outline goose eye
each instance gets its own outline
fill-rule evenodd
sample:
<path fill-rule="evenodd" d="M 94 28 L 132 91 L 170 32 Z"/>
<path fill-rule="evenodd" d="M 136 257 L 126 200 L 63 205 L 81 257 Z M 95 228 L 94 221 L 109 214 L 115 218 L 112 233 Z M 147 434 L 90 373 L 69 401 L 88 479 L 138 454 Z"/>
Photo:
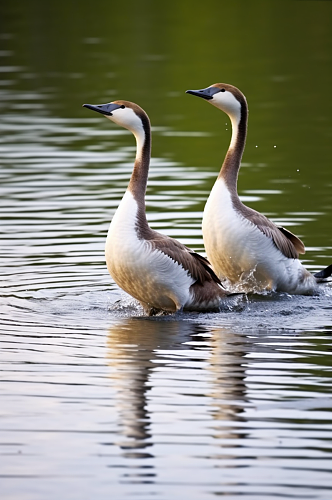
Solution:
<path fill-rule="evenodd" d="M 222 87 L 221 92 L 225 92 L 225 89 L 223 88 Z"/>
<path fill-rule="evenodd" d="M 120 108 L 123 109 L 125 108 L 125 105 L 121 105 Z"/>

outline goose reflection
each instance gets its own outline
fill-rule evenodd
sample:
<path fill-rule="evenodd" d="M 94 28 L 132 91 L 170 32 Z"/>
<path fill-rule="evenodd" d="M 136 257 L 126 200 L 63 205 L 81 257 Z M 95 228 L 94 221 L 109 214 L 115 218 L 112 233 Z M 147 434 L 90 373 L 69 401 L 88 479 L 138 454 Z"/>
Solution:
<path fill-rule="evenodd" d="M 230 328 L 219 328 L 211 331 L 212 336 L 210 340 L 211 344 L 211 356 L 209 365 L 209 369 L 211 373 L 211 386 L 212 408 L 211 413 L 215 422 L 214 428 L 217 432 L 213 435 L 217 439 L 227 439 L 244 438 L 243 433 L 239 434 L 237 430 L 240 422 L 246 422 L 245 412 L 246 407 L 250 405 L 247 395 L 246 378 L 246 372 L 247 364 L 245 356 L 250 347 L 246 343 L 246 337 L 234 333 Z"/>
<path fill-rule="evenodd" d="M 112 326 L 109 330 L 107 342 L 109 362 L 111 369 L 111 374 L 117 394 L 115 403 L 118 409 L 121 433 L 123 439 L 117 443 L 125 452 L 125 456 L 140 458 L 152 456 L 146 449 L 152 446 L 150 427 L 151 423 L 150 412 L 148 408 L 148 398 L 152 385 L 150 379 L 154 370 L 169 363 L 168 359 L 158 351 L 186 349 L 185 343 L 191 336 L 201 330 L 199 326 L 181 321 L 161 321 L 145 318 L 131 318 Z"/>
<path fill-rule="evenodd" d="M 197 351 L 201 351 L 202 355 L 197 372 L 197 381 L 189 379 L 190 388 L 200 399 L 198 405 L 202 406 L 200 383 L 207 378 L 208 388 L 205 394 L 204 411 L 213 418 L 213 438 L 219 441 L 238 438 L 239 422 L 245 420 L 245 409 L 248 404 L 246 394 L 247 390 L 245 382 L 246 372 L 245 357 L 246 349 L 245 339 L 227 328 L 213 329 L 194 323 L 179 321 L 167 321 L 145 318 L 130 318 L 113 325 L 109 331 L 107 342 L 109 362 L 113 387 L 116 391 L 116 404 L 119 422 L 119 439 L 116 444 L 122 449 L 125 457 L 132 458 L 153 458 L 151 448 L 154 443 L 151 426 L 157 393 L 160 397 L 159 376 L 153 379 L 153 374 L 163 367 L 171 364 L 174 371 L 174 381 L 170 383 L 175 385 L 178 375 L 178 363 L 185 367 L 191 363 L 194 358 L 197 362 Z M 175 395 L 180 388 L 174 388 Z M 185 351 L 181 357 L 180 349 Z M 152 388 L 158 391 L 151 393 Z M 169 385 L 169 370 L 167 376 Z M 184 417 L 179 415 L 180 420 Z"/>

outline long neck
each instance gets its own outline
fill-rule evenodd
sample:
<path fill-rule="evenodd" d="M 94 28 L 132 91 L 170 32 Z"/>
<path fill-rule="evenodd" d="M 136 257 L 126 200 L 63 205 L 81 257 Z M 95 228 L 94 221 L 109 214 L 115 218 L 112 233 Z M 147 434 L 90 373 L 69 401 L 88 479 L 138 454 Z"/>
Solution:
<path fill-rule="evenodd" d="M 148 176 L 151 152 L 151 136 L 150 123 L 148 118 L 144 116 L 142 119 L 143 128 L 138 132 L 134 133 L 136 139 L 137 147 L 136 156 L 133 170 L 129 184 L 128 189 L 132 194 L 138 205 L 138 216 L 142 221 L 146 221 L 145 210 L 145 198 Z"/>
<path fill-rule="evenodd" d="M 232 192 L 237 193 L 237 180 L 241 161 L 246 141 L 247 127 L 248 111 L 246 103 L 242 103 L 240 116 L 230 116 L 232 124 L 232 136 L 229 148 L 226 155 L 218 177 L 224 180 L 227 186 Z"/>

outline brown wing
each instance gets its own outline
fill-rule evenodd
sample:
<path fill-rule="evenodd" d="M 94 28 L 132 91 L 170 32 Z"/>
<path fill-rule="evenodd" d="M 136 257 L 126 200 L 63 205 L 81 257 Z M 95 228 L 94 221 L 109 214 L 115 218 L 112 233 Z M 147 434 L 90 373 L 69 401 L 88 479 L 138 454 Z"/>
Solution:
<path fill-rule="evenodd" d="M 166 254 L 173 260 L 182 266 L 196 281 L 196 283 L 202 285 L 206 282 L 214 282 L 220 284 L 222 284 L 212 269 L 208 260 L 204 257 L 196 253 L 181 243 L 176 240 L 152 230 L 148 238 L 144 236 L 154 248 Z"/>
<path fill-rule="evenodd" d="M 209 275 L 211 280 L 223 286 L 220 280 L 214 272 L 209 261 L 204 257 L 197 253 L 191 251 L 190 253 L 193 257 L 195 259 L 202 265 Z M 204 283 L 199 283 L 202 284 Z"/>
<path fill-rule="evenodd" d="M 242 204 L 241 210 L 242 214 L 258 227 L 258 229 L 268 237 L 272 239 L 277 248 L 288 258 L 298 259 L 299 254 L 305 254 L 305 248 L 303 243 L 299 238 L 289 231 L 282 227 L 276 225 L 266 217 L 258 212 Z"/>
<path fill-rule="evenodd" d="M 287 230 L 281 226 L 276 226 L 293 244 L 295 248 L 299 254 L 304 254 L 305 252 L 305 247 L 302 241 L 295 235 L 291 232 Z"/>

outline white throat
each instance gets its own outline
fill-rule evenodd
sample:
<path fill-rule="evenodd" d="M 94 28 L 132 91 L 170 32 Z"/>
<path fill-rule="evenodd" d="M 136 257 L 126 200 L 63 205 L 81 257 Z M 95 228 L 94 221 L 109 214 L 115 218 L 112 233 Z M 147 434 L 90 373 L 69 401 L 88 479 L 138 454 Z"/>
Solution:
<path fill-rule="evenodd" d="M 121 108 L 114 110 L 111 116 L 107 116 L 108 119 L 132 132 L 135 137 L 137 145 L 137 157 L 141 156 L 141 151 L 143 147 L 145 136 L 146 135 L 144 130 L 141 118 L 136 114 L 134 110 L 127 106 L 125 108 Z"/>
<path fill-rule="evenodd" d="M 216 93 L 213 98 L 209 101 L 211 104 L 225 112 L 229 117 L 231 121 L 232 125 L 232 136 L 230 145 L 230 149 L 234 147 L 238 134 L 238 128 L 241 118 L 241 104 L 231 92 L 226 91 Z"/>

